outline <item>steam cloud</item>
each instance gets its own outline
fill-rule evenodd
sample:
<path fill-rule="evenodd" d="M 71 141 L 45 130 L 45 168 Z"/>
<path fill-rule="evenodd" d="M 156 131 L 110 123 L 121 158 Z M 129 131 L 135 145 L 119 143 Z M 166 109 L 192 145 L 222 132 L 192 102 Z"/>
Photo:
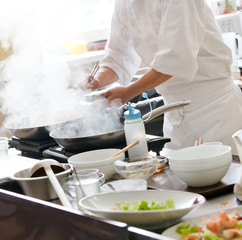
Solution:
<path fill-rule="evenodd" d="M 92 116 L 93 112 L 88 106 L 84 108 L 80 107 L 80 101 L 88 91 L 81 88 L 85 86 L 87 81 L 85 75 L 91 71 L 92 65 L 82 65 L 75 63 L 48 61 L 49 57 L 61 57 L 69 55 L 64 48 L 64 44 L 70 37 L 78 33 L 109 26 L 114 0 L 47 0 L 7 0 L 0 0 L 0 42 L 2 50 L 11 52 L 10 56 L 0 62 L 0 80 L 1 84 L 0 91 L 1 112 L 5 115 L 7 120 L 10 118 L 28 116 L 36 113 L 42 125 L 57 121 L 63 121 L 83 115 L 88 117 Z M 96 111 L 95 114 L 102 113 L 102 111 Z M 73 86 L 78 83 L 78 88 Z"/>

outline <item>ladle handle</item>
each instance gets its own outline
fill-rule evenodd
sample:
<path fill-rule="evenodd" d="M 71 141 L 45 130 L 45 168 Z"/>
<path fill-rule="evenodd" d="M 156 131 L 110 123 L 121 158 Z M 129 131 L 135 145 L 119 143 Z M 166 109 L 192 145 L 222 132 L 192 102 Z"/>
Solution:
<path fill-rule="evenodd" d="M 44 166 L 45 171 L 50 181 L 58 196 L 63 206 L 70 208 L 73 208 L 70 203 L 65 194 L 60 184 L 52 170 L 50 166 Z"/>

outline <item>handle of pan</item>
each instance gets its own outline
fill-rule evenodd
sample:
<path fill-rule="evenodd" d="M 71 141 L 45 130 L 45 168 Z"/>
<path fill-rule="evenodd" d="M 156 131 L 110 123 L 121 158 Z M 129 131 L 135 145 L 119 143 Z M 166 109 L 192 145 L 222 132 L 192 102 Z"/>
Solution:
<path fill-rule="evenodd" d="M 166 104 L 162 106 L 152 110 L 152 114 L 148 120 L 145 120 L 149 117 L 150 113 L 150 112 L 147 113 L 142 116 L 142 119 L 147 121 L 145 121 L 145 123 L 149 122 L 153 119 L 165 113 L 176 109 L 181 108 L 189 104 L 190 104 L 191 100 L 181 100 L 183 101 L 173 102 L 175 103 Z"/>

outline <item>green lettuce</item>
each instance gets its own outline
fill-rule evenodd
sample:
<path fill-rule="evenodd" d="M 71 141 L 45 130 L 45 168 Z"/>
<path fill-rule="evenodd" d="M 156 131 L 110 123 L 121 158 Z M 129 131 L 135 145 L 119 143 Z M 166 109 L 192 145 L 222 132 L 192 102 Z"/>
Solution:
<path fill-rule="evenodd" d="M 122 203 L 117 203 L 117 208 L 113 208 L 113 209 L 120 210 L 134 211 L 145 210 L 153 210 L 170 209 L 175 209 L 175 205 L 173 200 L 171 199 L 167 199 L 165 203 L 157 203 L 157 201 L 153 201 L 150 203 L 144 200 L 140 201 L 137 200 L 137 201 L 132 204 L 131 204 L 126 201 L 125 201 Z"/>

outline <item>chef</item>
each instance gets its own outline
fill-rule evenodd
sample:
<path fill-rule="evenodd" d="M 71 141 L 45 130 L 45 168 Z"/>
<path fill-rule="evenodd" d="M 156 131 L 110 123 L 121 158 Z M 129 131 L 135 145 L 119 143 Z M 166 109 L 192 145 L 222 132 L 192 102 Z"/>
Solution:
<path fill-rule="evenodd" d="M 232 137 L 233 133 L 242 128 L 242 95 L 240 89 L 234 83 L 231 77 L 231 51 L 223 42 L 221 34 L 213 15 L 205 0 L 116 0 L 112 21 L 110 37 L 106 47 L 106 55 L 100 62 L 100 68 L 97 74 L 90 81 L 88 87 L 94 90 L 119 80 L 121 86 L 110 90 L 103 94 L 110 101 L 120 98 L 122 103 L 126 103 L 132 98 L 150 89 L 155 88 L 157 92 L 163 96 L 165 104 L 183 100 L 191 100 L 190 104 L 181 109 L 171 111 L 165 114 L 163 130 L 164 136 L 170 138 L 172 142 L 165 144 L 165 150 L 169 151 L 194 145 L 194 141 L 202 137 L 205 142 L 218 141 L 231 146 L 235 154 L 236 150 Z M 129 83 L 141 63 L 150 67 L 150 70 L 134 83 Z"/>

